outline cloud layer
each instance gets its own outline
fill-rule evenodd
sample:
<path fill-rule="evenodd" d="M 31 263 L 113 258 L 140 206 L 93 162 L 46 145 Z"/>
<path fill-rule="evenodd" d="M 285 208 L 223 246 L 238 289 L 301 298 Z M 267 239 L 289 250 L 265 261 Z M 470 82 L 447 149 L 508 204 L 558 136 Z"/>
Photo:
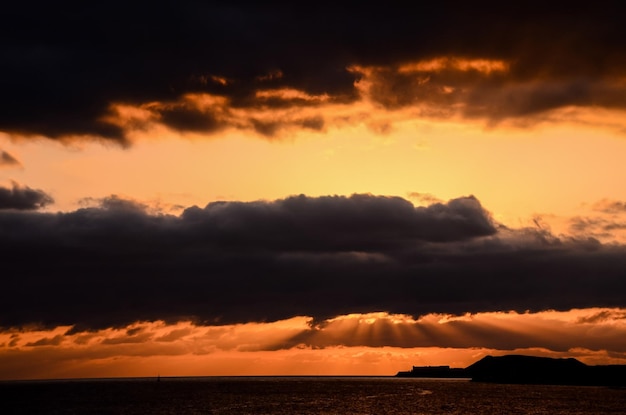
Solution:
<path fill-rule="evenodd" d="M 57 214 L 15 211 L 0 212 L 0 248 L 4 256 L 0 295 L 0 325 L 6 327 L 37 323 L 49 326 L 75 325 L 77 330 L 125 325 L 137 321 L 178 321 L 191 319 L 200 323 L 219 324 L 284 320 L 296 316 L 309 316 L 318 321 L 344 314 L 380 311 L 418 316 L 430 313 L 458 314 L 483 311 L 565 309 L 591 307 L 624 307 L 626 251 L 622 245 L 603 245 L 594 240 L 559 239 L 542 230 L 512 230 L 496 225 L 475 197 L 465 197 L 417 208 L 402 198 L 365 195 L 318 197 L 297 196 L 271 202 L 215 202 L 203 208 L 190 207 L 179 216 L 149 214 L 139 204 L 114 198 L 97 207 Z"/>
<path fill-rule="evenodd" d="M 626 342 L 624 338 L 625 315 L 623 309 L 586 309 L 563 312 L 552 311 L 520 314 L 512 312 L 483 313 L 454 317 L 447 315 L 427 315 L 417 320 L 405 316 L 378 314 L 343 316 L 329 320 L 302 332 L 282 343 L 273 345 L 278 348 L 288 348 L 302 345 L 318 348 L 337 346 L 354 347 L 358 346 L 379 347 L 387 346 L 408 348 L 423 347 L 468 348 L 484 348 L 502 350 L 541 348 L 562 352 L 577 348 L 592 350 L 604 350 L 620 353 L 626 352 Z"/>
<path fill-rule="evenodd" d="M 446 364 L 462 368 L 489 354 L 529 354 L 553 357 L 575 357 L 589 364 L 623 364 L 626 359 L 626 309 L 606 309 L 594 308 L 561 312 L 550 311 L 537 313 L 483 313 L 459 316 L 429 314 L 417 319 L 404 315 L 391 315 L 384 313 L 357 314 L 341 316 L 312 325 L 309 318 L 298 317 L 278 322 L 204 326 L 185 321 L 169 325 L 162 321 L 134 323 L 126 326 L 81 332 L 62 326 L 46 329 L 40 327 L 0 330 L 0 378 L 67 378 L 109 376 L 154 376 L 155 370 L 166 375 L 240 375 L 348 373 L 389 375 L 417 364 Z"/>
<path fill-rule="evenodd" d="M 586 6 L 547 7 L 545 3 L 481 7 L 450 3 L 426 6 L 419 10 L 359 4 L 309 7 L 304 14 L 297 8 L 266 4 L 262 6 L 182 1 L 157 7 L 144 2 L 124 3 L 113 1 L 105 4 L 73 6 L 69 13 L 47 3 L 10 4 L 4 11 L 5 21 L 0 31 L 3 40 L 0 70 L 0 131 L 21 135 L 41 135 L 52 138 L 95 136 L 127 144 L 129 130 L 145 127 L 146 120 L 121 122 L 118 107 L 125 106 L 146 111 L 150 123 L 160 123 L 179 131 L 212 133 L 228 127 L 250 129 L 269 137 L 284 127 L 320 129 L 326 124 L 323 115 L 297 114 L 287 120 L 271 113 L 284 108 L 315 108 L 330 104 L 351 103 L 363 98 L 363 80 L 373 85 L 369 98 L 386 107 L 426 106 L 424 113 L 456 110 L 464 116 L 486 118 L 494 122 L 508 118 L 522 118 L 569 106 L 624 108 L 626 63 L 623 42 L 626 32 L 621 20 L 624 10 L 616 1 Z M 210 98 L 222 105 L 198 106 L 190 97 Z"/>

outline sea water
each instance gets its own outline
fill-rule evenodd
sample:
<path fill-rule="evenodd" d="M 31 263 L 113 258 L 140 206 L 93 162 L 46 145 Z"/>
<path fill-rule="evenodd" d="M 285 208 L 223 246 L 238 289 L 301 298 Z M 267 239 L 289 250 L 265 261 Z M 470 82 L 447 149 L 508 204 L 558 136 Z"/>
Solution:
<path fill-rule="evenodd" d="M 209 377 L 205 378 L 168 378 L 32 381 L 0 382 L 0 413 L 5 414 L 286 414 L 484 414 L 626 414 L 626 390 L 597 387 L 486 384 L 460 380 L 347 377 Z"/>

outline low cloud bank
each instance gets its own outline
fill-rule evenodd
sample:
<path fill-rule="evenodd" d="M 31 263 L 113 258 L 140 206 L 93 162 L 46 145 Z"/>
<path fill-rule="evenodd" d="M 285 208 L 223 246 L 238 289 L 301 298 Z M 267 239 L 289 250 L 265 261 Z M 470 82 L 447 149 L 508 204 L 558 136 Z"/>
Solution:
<path fill-rule="evenodd" d="M 3 253 L 0 299 L 0 325 L 7 327 L 35 323 L 47 326 L 75 325 L 77 330 L 126 325 L 135 321 L 193 321 L 210 324 L 272 321 L 307 315 L 318 321 L 344 314 L 380 311 L 418 316 L 430 313 L 459 314 L 484 311 L 564 309 L 594 307 L 624 307 L 626 249 L 620 245 L 604 245 L 594 240 L 559 239 L 544 231 L 533 229 L 508 229 L 494 223 L 475 197 L 465 197 L 417 208 L 402 198 L 365 195 L 346 197 L 317 197 L 297 196 L 271 202 L 213 202 L 204 208 L 190 207 L 179 216 L 153 215 L 134 202 L 114 199 L 100 207 L 80 209 L 70 213 L 47 213 L 13 210 L 0 211 L 0 249 Z"/>

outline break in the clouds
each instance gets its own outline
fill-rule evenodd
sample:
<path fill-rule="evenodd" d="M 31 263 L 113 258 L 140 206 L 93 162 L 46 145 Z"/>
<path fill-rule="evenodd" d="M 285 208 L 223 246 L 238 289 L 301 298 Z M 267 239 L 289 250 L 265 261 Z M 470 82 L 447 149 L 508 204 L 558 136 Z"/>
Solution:
<path fill-rule="evenodd" d="M 11 211 L 0 212 L 0 248 L 4 254 L 0 299 L 0 326 L 21 326 L 33 323 L 47 326 L 74 325 L 74 331 L 126 325 L 135 321 L 194 321 L 207 324 L 281 320 L 297 316 L 308 316 L 320 321 L 340 315 L 381 311 L 418 316 L 430 313 L 462 314 L 468 312 L 511 310 L 515 311 L 626 306 L 623 294 L 625 287 L 626 251 L 622 245 L 603 245 L 595 240 L 559 239 L 545 231 L 528 229 L 513 230 L 497 225 L 475 197 L 464 197 L 419 208 L 401 198 L 366 195 L 318 197 L 297 196 L 271 202 L 217 202 L 187 209 L 179 216 L 151 214 L 135 203 L 114 201 L 102 207 L 80 209 L 69 213 L 46 213 Z"/>
<path fill-rule="evenodd" d="M 53 198 L 42 190 L 37 189 L 33 189 L 27 186 L 22 186 L 14 182 L 10 188 L 6 187 L 0 187 L 0 210 L 8 209 L 21 210 L 34 210 L 42 208 L 54 202 Z"/>
<path fill-rule="evenodd" d="M 238 5 L 184 1 L 159 5 L 141 2 L 125 3 L 113 1 L 107 3 L 74 5 L 67 9 L 47 2 L 13 3 L 3 9 L 4 22 L 0 31 L 2 54 L 0 65 L 0 130 L 13 135 L 59 138 L 95 136 L 128 144 L 129 132 L 157 123 L 182 132 L 212 133 L 227 128 L 252 130 L 263 136 L 275 136 L 283 128 L 324 129 L 328 119 L 318 109 L 328 105 L 344 105 L 367 99 L 390 110 L 417 107 L 423 116 L 456 114 L 497 123 L 504 119 L 528 119 L 565 107 L 622 109 L 626 108 L 623 8 L 616 2 L 598 2 L 588 5 L 549 6 L 542 2 L 483 7 L 455 2 L 431 4 L 415 9 L 362 3 L 308 7 L 306 11 L 282 4 Z"/>

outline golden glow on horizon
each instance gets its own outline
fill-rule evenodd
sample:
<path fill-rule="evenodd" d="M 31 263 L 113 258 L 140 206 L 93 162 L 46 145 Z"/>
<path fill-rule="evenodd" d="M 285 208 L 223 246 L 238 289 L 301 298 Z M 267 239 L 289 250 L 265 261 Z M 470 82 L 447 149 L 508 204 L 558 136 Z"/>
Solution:
<path fill-rule="evenodd" d="M 316 72 L 296 55 L 284 61 L 275 54 L 292 48 L 275 47 L 274 62 L 289 62 L 283 69 L 260 61 L 243 71 L 206 73 L 201 60 L 187 71 L 173 61 L 166 73 L 177 73 L 169 92 L 145 95 L 146 100 L 161 95 L 163 101 L 140 101 L 150 82 L 128 95 L 121 90 L 128 77 L 111 93 L 103 93 L 99 82 L 84 117 L 108 104 L 108 111 L 99 120 L 81 119 L 76 126 L 64 124 L 80 114 L 62 114 L 49 125 L 34 113 L 21 119 L 5 120 L 5 126 L 30 131 L 113 131 L 115 137 L 69 136 L 56 139 L 0 133 L 0 152 L 20 162 L 0 164 L 0 187 L 41 190 L 56 200 L 42 212 L 66 212 L 98 204 L 111 195 L 144 204 L 147 214 L 179 214 L 187 207 L 218 201 L 271 201 L 302 193 L 310 197 L 362 193 L 402 197 L 423 206 L 473 194 L 498 224 L 498 234 L 469 242 L 525 248 L 531 236 L 521 228 L 540 228 L 569 245 L 573 239 L 606 244 L 597 252 L 625 249 L 626 245 L 626 108 L 623 96 L 626 80 L 619 67 L 604 67 L 618 58 L 607 55 L 590 63 L 556 49 L 580 37 L 574 31 L 535 50 L 535 38 L 519 38 L 501 60 L 475 55 L 477 50 L 490 50 L 490 56 L 498 56 L 499 47 L 468 49 L 449 43 L 455 55 L 433 54 L 427 59 L 372 65 L 373 48 L 345 69 L 331 64 Z M 0 379 L 124 376 L 249 375 L 390 375 L 415 365 L 467 366 L 487 354 L 530 354 L 557 357 L 576 357 L 588 364 L 626 364 L 626 308 L 591 308 L 565 311 L 519 312 L 507 311 L 457 315 L 430 314 L 419 317 L 376 310 L 370 313 L 341 315 L 320 322 L 306 315 L 275 322 L 203 326 L 191 322 L 138 321 L 129 325 L 74 333 L 71 326 L 0 328 Z M 369 261 L 394 261 L 383 253 L 337 253 Z M 23 110 L 33 95 L 18 96 L 19 81 L 11 93 Z M 55 52 L 40 46 L 32 62 Z M 46 107 L 45 93 L 32 111 Z M 236 69 L 228 61 L 216 67 Z M 409 56 L 397 50 L 387 56 Z M 573 62 L 572 71 L 558 69 Z M 28 119 L 38 119 L 33 125 L 22 125 Z M 103 102 L 107 95 L 120 102 Z M 48 77 L 35 71 L 35 78 Z"/>
<path fill-rule="evenodd" d="M 310 318 L 298 317 L 272 323 L 253 323 L 218 326 L 197 326 L 190 322 L 167 324 L 161 321 L 132 323 L 126 327 L 75 333 L 68 332 L 72 327 L 10 329 L 0 332 L 0 365 L 7 370 L 0 373 L 0 378 L 27 378 L 137 376 L 234 375 L 330 375 L 334 374 L 389 375 L 414 365 L 433 365 L 446 364 L 463 368 L 487 354 L 523 353 L 555 357 L 572 356 L 590 364 L 626 363 L 626 309 L 591 308 L 564 312 L 548 311 L 536 313 L 495 312 L 456 316 L 433 314 L 416 319 L 405 315 L 392 315 L 382 312 L 339 316 L 312 327 Z M 440 343 L 441 348 L 428 344 L 433 341 Z M 577 345 L 563 348 L 565 344 Z"/>

